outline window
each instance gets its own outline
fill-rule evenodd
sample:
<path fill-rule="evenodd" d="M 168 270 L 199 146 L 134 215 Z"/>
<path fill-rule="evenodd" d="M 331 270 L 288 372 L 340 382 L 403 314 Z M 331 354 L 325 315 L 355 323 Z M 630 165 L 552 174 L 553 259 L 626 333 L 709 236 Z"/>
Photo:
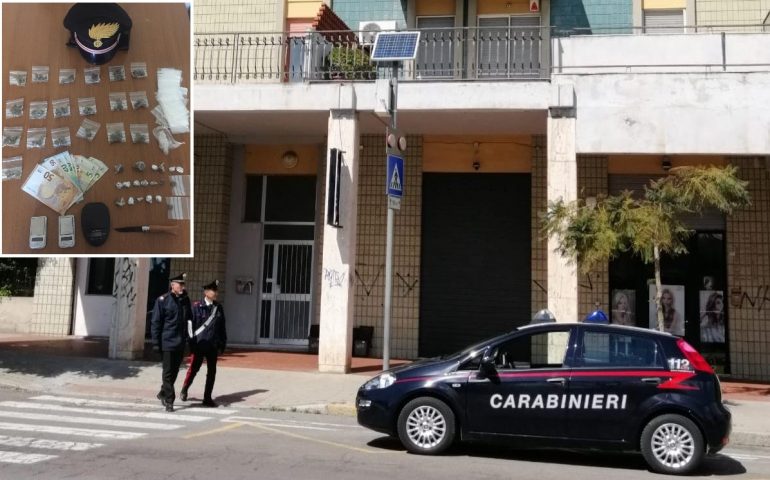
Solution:
<path fill-rule="evenodd" d="M 87 291 L 88 295 L 113 295 L 114 267 L 115 258 L 94 258 L 89 260 L 88 280 Z"/>
<path fill-rule="evenodd" d="M 495 350 L 494 355 L 496 368 L 501 369 L 559 368 L 563 365 L 567 350 L 569 337 L 569 331 L 553 331 L 520 336 L 498 346 Z"/>
<path fill-rule="evenodd" d="M 585 367 L 623 367 L 654 368 L 663 367 L 662 352 L 659 351 L 657 342 L 652 339 L 623 334 L 604 332 L 585 332 L 583 339 L 583 344 L 578 353 L 577 365 Z"/>
<path fill-rule="evenodd" d="M 244 211 L 243 222 L 261 222 L 263 189 L 263 176 L 259 175 L 247 175 L 245 188 L 246 192 L 244 198 Z"/>
<path fill-rule="evenodd" d="M 421 78 L 453 77 L 455 73 L 461 71 L 460 66 L 454 63 L 454 51 L 455 41 L 459 41 L 455 35 L 460 35 L 462 31 L 453 30 L 455 20 L 455 16 L 442 16 L 440 17 L 417 17 L 417 28 L 421 31 L 420 44 L 417 55 L 416 61 L 417 75 Z"/>
<path fill-rule="evenodd" d="M 684 10 L 672 10 L 644 10 L 644 19 L 645 33 L 684 33 Z"/>

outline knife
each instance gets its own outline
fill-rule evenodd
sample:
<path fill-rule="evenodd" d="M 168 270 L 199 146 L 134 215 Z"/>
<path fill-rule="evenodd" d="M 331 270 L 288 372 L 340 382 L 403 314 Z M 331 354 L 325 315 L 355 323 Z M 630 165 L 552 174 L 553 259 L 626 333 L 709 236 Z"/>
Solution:
<path fill-rule="evenodd" d="M 116 231 L 123 232 L 157 233 L 177 234 L 177 225 L 141 225 L 139 226 L 131 226 L 115 228 Z"/>

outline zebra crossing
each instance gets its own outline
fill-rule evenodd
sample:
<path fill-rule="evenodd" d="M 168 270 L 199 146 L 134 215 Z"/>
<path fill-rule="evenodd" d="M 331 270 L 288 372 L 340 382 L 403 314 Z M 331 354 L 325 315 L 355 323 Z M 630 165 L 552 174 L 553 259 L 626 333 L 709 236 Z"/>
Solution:
<path fill-rule="evenodd" d="M 237 410 L 230 408 L 211 409 L 180 404 L 174 413 L 163 412 L 155 403 L 137 403 L 46 395 L 40 395 L 19 401 L 0 401 L 0 464 L 26 465 L 53 460 L 67 453 L 83 452 L 100 448 L 112 442 L 140 439 L 154 433 L 180 431 L 208 421 L 221 419 L 236 414 Z"/>

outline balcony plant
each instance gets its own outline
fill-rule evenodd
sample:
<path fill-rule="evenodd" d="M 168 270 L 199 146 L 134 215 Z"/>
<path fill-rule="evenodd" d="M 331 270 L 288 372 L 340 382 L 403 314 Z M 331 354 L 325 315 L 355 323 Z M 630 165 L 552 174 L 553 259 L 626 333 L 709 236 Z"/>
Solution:
<path fill-rule="evenodd" d="M 363 49 L 357 46 L 353 45 L 351 46 L 335 46 L 327 56 L 325 60 L 325 79 L 330 80 L 372 80 L 377 78 L 376 65 L 372 64 L 368 53 Z"/>

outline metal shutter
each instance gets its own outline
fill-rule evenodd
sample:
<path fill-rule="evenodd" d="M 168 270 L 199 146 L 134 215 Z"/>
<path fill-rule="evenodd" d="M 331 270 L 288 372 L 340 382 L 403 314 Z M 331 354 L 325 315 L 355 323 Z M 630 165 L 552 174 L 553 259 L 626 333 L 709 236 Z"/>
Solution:
<path fill-rule="evenodd" d="M 419 340 L 419 356 L 432 356 L 450 353 L 488 337 L 504 333 L 529 322 L 531 287 L 531 229 L 530 192 L 531 176 L 527 174 L 478 174 L 424 173 L 423 178 L 423 201 Z"/>
<path fill-rule="evenodd" d="M 423 17 L 417 18 L 417 27 L 421 32 L 420 44 L 417 55 L 416 66 L 418 73 L 422 78 L 431 77 L 452 77 L 456 71 L 462 71 L 454 66 L 454 53 L 455 37 L 462 32 L 454 30 L 455 18 L 451 16 L 442 16 L 440 17 Z"/>
<path fill-rule="evenodd" d="M 684 10 L 644 10 L 644 19 L 645 33 L 684 33 Z"/>

